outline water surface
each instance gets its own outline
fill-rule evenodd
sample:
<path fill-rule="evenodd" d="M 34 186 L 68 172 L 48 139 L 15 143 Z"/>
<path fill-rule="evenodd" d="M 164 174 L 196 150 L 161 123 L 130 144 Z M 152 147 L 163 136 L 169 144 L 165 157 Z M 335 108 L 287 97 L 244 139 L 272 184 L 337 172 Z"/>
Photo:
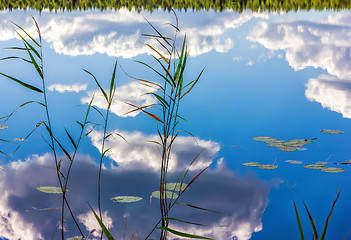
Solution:
<path fill-rule="evenodd" d="M 187 192 L 181 201 L 225 213 L 216 214 L 179 206 L 173 211 L 174 217 L 206 224 L 201 226 L 173 223 L 175 229 L 217 239 L 290 239 L 300 239 L 292 199 L 297 201 L 307 238 L 312 237 L 308 218 L 303 209 L 301 198 L 306 202 L 321 232 L 338 188 L 343 188 L 329 224 L 326 239 L 348 239 L 351 226 L 348 220 L 351 210 L 348 202 L 351 192 L 349 185 L 349 165 L 334 165 L 347 161 L 350 155 L 351 109 L 350 103 L 351 55 L 351 16 L 349 11 L 254 12 L 247 10 L 240 13 L 229 10 L 219 12 L 211 11 L 177 11 L 181 32 L 187 34 L 190 54 L 186 77 L 193 80 L 204 66 L 205 71 L 195 89 L 182 102 L 180 114 L 188 120 L 178 127 L 191 132 L 192 136 L 183 132 L 176 142 L 169 176 L 174 181 L 199 152 L 203 151 L 190 173 L 189 180 L 207 166 L 211 166 Z M 82 68 L 93 72 L 107 90 L 116 58 L 126 72 L 134 77 L 155 80 L 157 76 L 134 60 L 154 63 L 142 34 L 153 32 L 144 17 L 165 33 L 171 32 L 167 22 L 174 22 L 174 13 L 155 9 L 152 13 L 132 11 L 122 8 L 117 11 L 53 12 L 17 11 L 1 12 L 0 47 L 22 46 L 11 20 L 35 35 L 34 26 L 30 16 L 36 17 L 41 29 L 44 43 L 44 70 L 46 75 L 49 105 L 56 136 L 69 146 L 63 127 L 78 135 L 78 129 L 75 120 L 82 121 L 90 98 L 98 89 L 93 80 Z M 117 91 L 108 129 L 117 131 L 127 139 L 128 143 L 117 137 L 106 142 L 112 149 L 104 161 L 102 199 L 105 221 L 117 239 L 129 239 L 133 235 L 142 240 L 159 218 L 158 200 L 149 198 L 152 191 L 157 190 L 159 174 L 159 153 L 156 147 L 147 141 L 157 139 L 156 122 L 143 113 L 124 114 L 132 109 L 124 102 L 130 102 L 139 106 L 155 103 L 156 99 L 143 94 L 149 90 L 129 77 L 118 67 L 117 72 Z M 35 189 L 40 186 L 57 185 L 55 171 L 48 168 L 54 165 L 50 150 L 41 137 L 45 129 L 39 129 L 13 154 L 19 143 L 0 143 L 1 150 L 10 156 L 1 155 L 0 236 L 6 239 L 59 239 L 60 205 L 57 195 L 44 194 Z M 98 226 L 86 202 L 96 207 L 97 172 L 102 129 L 98 127 L 83 142 L 73 168 L 67 195 L 82 228 L 87 233 Z M 0 130 L 0 138 L 9 140 L 25 137 L 44 116 L 42 109 L 34 105 L 21 108 L 4 124 L 9 128 Z M 40 99 L 37 95 L 1 76 L 0 98 L 2 115 L 8 114 L 23 102 Z M 15 76 L 33 84 L 40 84 L 36 74 L 28 64 L 8 60 L 0 63 L 0 72 Z M 270 136 L 287 141 L 294 139 L 317 139 L 293 152 L 284 152 L 251 139 L 258 136 Z M 302 166 L 328 160 L 327 166 L 341 167 L 347 171 L 340 173 L 329 173 L 305 168 Z M 143 201 L 132 204 L 116 204 L 109 199 L 117 195 L 135 195 L 143 197 Z M 271 170 L 242 166 L 246 162 L 275 163 L 279 168 Z M 67 213 L 67 238 L 79 235 Z M 322 129 L 341 130 L 344 134 L 321 134 Z M 95 107 L 103 109 L 103 98 L 96 96 Z M 14 55 L 13 50 L 1 50 L 0 57 Z M 302 161 L 301 165 L 289 164 L 286 160 Z M 98 114 L 92 114 L 93 121 L 101 121 Z M 62 153 L 63 168 L 67 167 L 67 161 Z"/>

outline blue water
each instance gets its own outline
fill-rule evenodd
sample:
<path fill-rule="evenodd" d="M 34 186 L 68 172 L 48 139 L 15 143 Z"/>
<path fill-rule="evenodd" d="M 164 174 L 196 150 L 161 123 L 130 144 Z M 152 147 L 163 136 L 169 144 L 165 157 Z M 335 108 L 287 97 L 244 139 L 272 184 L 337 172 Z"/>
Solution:
<path fill-rule="evenodd" d="M 218 214 L 177 205 L 170 215 L 184 220 L 206 224 L 202 226 L 174 222 L 171 226 L 175 229 L 216 239 L 300 239 L 293 203 L 294 198 L 298 207 L 307 239 L 312 238 L 312 230 L 301 200 L 307 203 L 320 235 L 338 189 L 342 188 L 328 227 L 326 239 L 349 239 L 351 206 L 347 203 L 351 196 L 349 165 L 333 165 L 348 160 L 351 153 L 349 146 L 351 127 L 350 85 L 351 77 L 350 11 L 333 11 L 281 13 L 223 12 L 178 12 L 181 32 L 187 34 L 190 55 L 185 76 L 191 82 L 205 66 L 205 71 L 195 89 L 182 100 L 180 114 L 188 121 L 179 123 L 179 128 L 191 133 L 182 132 L 175 144 L 169 178 L 174 181 L 196 155 L 204 150 L 188 175 L 187 182 L 208 165 L 210 166 L 179 201 L 222 212 Z M 92 72 L 107 90 L 116 58 L 125 71 L 134 77 L 157 81 L 157 76 L 134 60 L 155 64 L 144 44 L 148 40 L 142 37 L 141 33 L 153 33 L 140 13 L 123 10 L 102 12 L 97 11 L 56 13 L 25 11 L 1 12 L 0 47 L 22 46 L 11 20 L 35 35 L 31 15 L 36 18 L 42 31 L 44 64 L 49 105 L 55 135 L 72 151 L 71 145 L 65 133 L 65 126 L 76 139 L 80 128 L 74 121 L 83 121 L 89 99 L 98 89 L 93 80 L 82 68 Z M 117 239 L 130 239 L 132 235 L 143 239 L 160 217 L 157 198 L 150 201 L 151 192 L 158 189 L 159 167 L 159 154 L 156 146 L 146 141 L 157 139 L 156 122 L 145 114 L 123 115 L 131 109 L 123 102 L 130 102 L 139 106 L 157 102 L 151 96 L 142 94 L 150 90 L 137 84 L 118 67 L 116 96 L 108 128 L 123 135 L 128 143 L 117 137 L 108 141 L 107 145 L 112 148 L 104 161 L 102 184 L 102 202 L 105 223 Z M 43 140 L 41 134 L 46 135 L 44 128 L 40 128 L 14 153 L 19 143 L 0 143 L 0 151 L 10 155 L 1 155 L 0 237 L 7 239 L 59 239 L 60 213 L 61 201 L 56 194 L 46 194 L 35 190 L 41 186 L 58 186 L 55 171 L 46 167 L 54 167 L 54 162 L 50 150 Z M 83 140 L 73 167 L 67 195 L 84 235 L 99 227 L 86 202 L 97 208 L 97 173 L 102 129 L 98 127 Z M 25 138 L 39 121 L 45 120 L 43 109 L 35 104 L 19 108 L 7 122 L 0 123 L 9 128 L 0 130 L 0 139 Z M 32 100 L 42 101 L 40 96 L 1 76 L 0 81 L 1 116 L 8 114 L 22 103 Z M 29 64 L 14 60 L 0 61 L 0 72 L 10 75 L 36 86 L 41 84 L 37 74 Z M 282 140 L 318 138 L 294 152 L 284 152 L 251 139 L 258 136 L 271 136 Z M 148 20 L 165 33 L 170 33 L 169 26 L 163 24 L 174 20 L 171 13 L 156 11 L 143 13 Z M 302 166 L 328 160 L 329 167 L 341 167 L 347 171 L 340 173 L 327 173 Z M 119 195 L 136 195 L 144 198 L 141 202 L 131 204 L 113 203 L 110 198 Z M 246 162 L 258 162 L 271 165 L 277 158 L 278 169 L 266 170 L 241 165 Z M 66 237 L 80 236 L 66 209 Z M 321 129 L 334 129 L 345 132 L 337 135 L 320 133 Z M 11 56 L 19 52 L 4 49 L 0 51 L 0 57 Z M 101 97 L 95 98 L 95 106 L 104 112 Z M 91 115 L 91 121 L 103 122 L 96 112 Z M 68 161 L 61 152 L 63 169 L 67 169 Z M 289 164 L 286 160 L 303 161 L 301 165 Z M 96 238 L 100 234 L 96 231 L 92 233 Z"/>

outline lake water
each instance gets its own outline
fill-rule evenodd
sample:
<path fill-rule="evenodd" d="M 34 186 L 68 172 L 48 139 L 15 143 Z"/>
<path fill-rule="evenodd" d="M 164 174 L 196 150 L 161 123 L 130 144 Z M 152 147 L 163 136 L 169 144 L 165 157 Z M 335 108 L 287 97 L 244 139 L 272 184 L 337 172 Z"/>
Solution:
<path fill-rule="evenodd" d="M 281 12 L 223 11 L 176 11 L 182 36 L 186 32 L 190 54 L 184 76 L 191 81 L 206 67 L 197 85 L 181 102 L 180 115 L 185 118 L 177 127 L 182 130 L 175 142 L 169 170 L 169 182 L 174 181 L 197 154 L 202 153 L 193 165 L 185 182 L 189 181 L 206 167 L 210 166 L 178 201 L 220 212 L 215 213 L 180 205 L 170 211 L 170 217 L 206 225 L 202 226 L 172 221 L 170 226 L 177 230 L 216 239 L 260 240 L 265 239 L 300 239 L 293 201 L 297 203 L 306 239 L 312 239 L 312 230 L 302 200 L 307 204 L 320 235 L 338 189 L 342 189 L 329 223 L 325 239 L 351 239 L 351 208 L 350 167 L 347 163 L 351 154 L 351 13 L 347 10 Z M 22 51 L 3 48 L 23 45 L 15 31 L 14 21 L 36 37 L 32 16 L 38 21 L 43 39 L 43 55 L 48 101 L 54 134 L 72 154 L 73 148 L 65 132 L 66 127 L 76 141 L 80 127 L 75 121 L 83 122 L 89 101 L 96 91 L 94 106 L 101 111 L 105 110 L 104 100 L 92 77 L 81 69 L 86 69 L 95 75 L 107 92 L 116 58 L 118 63 L 116 78 L 117 89 L 109 120 L 108 128 L 121 134 L 127 142 L 117 136 L 106 141 L 106 147 L 111 148 L 103 162 L 102 183 L 102 200 L 103 218 L 115 239 L 144 239 L 160 218 L 159 201 L 149 195 L 159 187 L 160 156 L 156 146 L 148 141 L 157 139 L 156 121 L 141 112 L 126 113 L 133 109 L 126 102 L 141 106 L 157 103 L 156 98 L 144 94 L 151 90 L 127 75 L 123 71 L 136 78 L 159 81 L 160 77 L 136 61 L 155 64 L 143 33 L 154 34 L 146 19 L 162 32 L 171 33 L 169 22 L 175 23 L 174 13 L 161 10 L 147 11 L 130 11 L 124 8 L 114 11 L 95 10 L 66 12 L 32 11 L 1 11 L 0 16 L 0 58 L 17 55 L 26 56 Z M 0 159 L 0 239 L 61 239 L 61 200 L 58 194 L 46 194 L 35 189 L 41 186 L 58 186 L 52 153 L 42 137 L 49 138 L 43 124 L 24 142 L 12 140 L 18 138 L 26 138 L 38 122 L 45 120 L 45 113 L 39 104 L 28 104 L 17 111 L 5 122 L 1 122 L 0 139 L 12 141 L 0 143 Z M 103 128 L 97 125 L 93 132 L 83 139 L 73 165 L 67 196 L 71 208 L 85 236 L 94 229 L 89 239 L 98 239 L 100 228 L 87 203 L 97 210 L 97 181 Z M 1 117 L 9 114 L 18 106 L 27 101 L 42 101 L 42 96 L 2 76 L 0 82 Z M 41 87 L 38 75 L 31 65 L 17 59 L 0 61 L 0 72 L 13 76 L 34 86 Z M 270 136 L 280 140 L 305 139 L 313 141 L 289 153 L 252 139 L 259 136 Z M 80 235 L 66 208 L 65 219 L 65 238 Z M 331 173 L 302 167 L 322 161 L 325 166 L 343 168 L 345 172 Z M 125 195 L 141 196 L 144 200 L 129 204 L 112 202 L 110 197 Z M 242 165 L 247 162 L 278 165 L 278 168 L 269 170 Z M 65 172 L 69 163 L 63 152 L 58 152 Z M 103 123 L 101 116 L 92 110 L 91 121 Z M 343 134 L 321 133 L 322 129 L 340 130 Z M 292 164 L 286 160 L 302 161 L 302 164 Z M 177 239 L 176 235 L 169 235 L 170 239 Z M 159 238 L 156 231 L 152 238 Z"/>

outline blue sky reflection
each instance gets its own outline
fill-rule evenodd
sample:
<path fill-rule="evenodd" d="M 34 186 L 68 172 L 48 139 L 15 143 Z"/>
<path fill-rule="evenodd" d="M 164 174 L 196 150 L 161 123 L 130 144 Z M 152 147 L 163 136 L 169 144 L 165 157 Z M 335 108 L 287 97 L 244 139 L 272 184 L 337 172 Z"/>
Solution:
<path fill-rule="evenodd" d="M 219 12 L 177 12 L 182 32 L 187 34 L 190 48 L 189 69 L 185 76 L 191 79 L 206 66 L 203 77 L 194 91 L 184 101 L 181 114 L 190 122 L 182 122 L 180 127 L 191 132 L 195 137 L 183 134 L 177 140 L 170 170 L 171 178 L 175 179 L 200 150 L 205 149 L 191 171 L 191 177 L 207 166 L 212 165 L 191 188 L 182 201 L 223 212 L 228 215 L 214 215 L 181 208 L 175 212 L 175 216 L 191 221 L 200 221 L 208 227 L 174 226 L 178 229 L 221 240 L 225 240 L 235 235 L 239 240 L 256 239 L 298 239 L 298 231 L 291 198 L 297 192 L 311 207 L 320 230 L 328 213 L 326 209 L 331 205 L 336 187 L 344 186 L 326 235 L 331 239 L 342 239 L 351 227 L 347 220 L 351 213 L 348 201 L 351 196 L 349 166 L 344 166 L 346 172 L 339 174 L 322 173 L 287 163 L 284 160 L 298 160 L 310 165 L 318 161 L 343 162 L 350 158 L 351 114 L 350 96 L 351 72 L 351 14 L 347 11 L 330 12 L 256 13 L 246 11 L 241 14 L 229 11 Z M 75 132 L 73 121 L 81 119 L 87 103 L 97 89 L 93 81 L 80 68 L 88 69 L 100 79 L 109 79 L 116 58 L 129 75 L 153 80 L 154 75 L 132 61 L 137 59 L 151 63 L 142 33 L 150 33 L 151 29 L 139 13 L 122 9 L 116 12 L 104 12 L 96 11 L 55 13 L 26 11 L 0 12 L 0 48 L 19 45 L 12 21 L 24 27 L 34 34 L 31 14 L 38 20 L 45 41 L 44 54 L 49 94 L 49 104 L 54 107 L 52 114 L 58 137 L 64 138 L 64 126 Z M 110 129 L 122 134 L 129 144 L 117 137 L 106 144 L 113 148 L 108 154 L 110 161 L 105 162 L 103 177 L 104 207 L 107 222 L 116 236 L 135 234 L 142 237 L 158 219 L 157 201 L 149 201 L 150 194 L 158 185 L 158 149 L 147 141 L 156 139 L 155 123 L 142 113 L 124 114 L 132 109 L 125 102 L 141 105 L 155 104 L 155 99 L 144 93 L 150 90 L 130 79 L 118 68 L 117 93 L 112 110 Z M 11 239 L 51 239 L 59 223 L 60 210 L 43 210 L 47 208 L 60 208 L 60 202 L 55 195 L 49 195 L 36 191 L 37 186 L 56 185 L 55 172 L 42 166 L 52 166 L 52 159 L 38 132 L 13 155 L 7 156 L 0 155 L 0 192 L 0 236 Z M 102 129 L 97 129 L 84 142 L 74 167 L 68 195 L 80 223 L 88 231 L 97 227 L 85 201 L 96 203 L 96 189 L 97 163 Z M 25 136 L 41 118 L 41 109 L 34 107 L 20 110 L 5 124 L 10 128 L 0 130 L 0 138 L 12 139 Z M 25 101 L 37 98 L 5 79 L 0 79 L 0 89 L 1 115 L 5 115 Z M 286 140 L 297 138 L 319 138 L 296 152 L 286 153 L 253 141 L 253 137 L 264 135 Z M 25 64 L 22 68 L 12 62 L 1 61 L 0 71 L 33 80 L 35 75 Z M 165 23 L 173 20 L 173 14 L 155 10 L 153 13 L 143 12 L 145 17 L 163 31 L 169 31 Z M 113 203 L 109 198 L 118 195 L 138 195 L 145 199 L 141 202 L 130 205 Z M 279 168 L 269 171 L 241 166 L 245 161 L 272 163 L 276 158 Z M 323 135 L 319 130 L 329 128 L 345 131 L 343 135 Z M 12 153 L 16 145 L 1 143 L 1 151 Z M 67 220 L 67 236 L 79 235 L 73 230 L 73 221 Z M 97 93 L 94 106 L 104 110 L 101 96 Z M 12 54 L 8 50 L 0 52 L 1 58 Z M 304 227 L 308 228 L 309 223 L 305 220 Z M 225 229 L 217 225 L 229 225 Z"/>

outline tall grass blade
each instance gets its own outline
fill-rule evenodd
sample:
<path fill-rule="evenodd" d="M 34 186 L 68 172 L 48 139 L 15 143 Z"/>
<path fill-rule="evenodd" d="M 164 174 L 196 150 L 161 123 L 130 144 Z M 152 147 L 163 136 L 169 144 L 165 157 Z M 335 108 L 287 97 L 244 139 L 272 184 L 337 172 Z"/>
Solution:
<path fill-rule="evenodd" d="M 88 204 L 93 213 L 101 228 L 103 232 L 106 236 L 108 240 L 114 240 L 114 239 L 109 231 L 103 223 L 99 217 L 95 212 L 91 206 L 89 205 L 91 204 Z"/>
<path fill-rule="evenodd" d="M 105 92 L 96 78 L 92 73 L 84 69 L 81 69 L 84 71 L 93 77 L 93 78 L 100 89 L 107 102 L 109 102 L 106 92 Z"/>
<path fill-rule="evenodd" d="M 206 211 L 219 214 L 223 214 L 223 213 L 213 210 L 197 206 L 185 203 L 177 202 L 176 204 L 187 206 L 195 209 Z"/>
<path fill-rule="evenodd" d="M 41 47 L 41 45 L 29 34 L 20 26 L 17 24 L 13 22 L 12 23 L 23 31 L 38 47 Z"/>
<path fill-rule="evenodd" d="M 65 131 L 72 144 L 75 149 L 77 149 L 77 145 L 70 134 L 69 133 L 65 127 Z"/>
<path fill-rule="evenodd" d="M 44 92 L 40 89 L 36 87 L 21 81 L 15 78 L 10 76 L 3 73 L 0 73 L 0 75 L 4 76 L 4 77 L 8 78 L 13 81 L 14 81 L 27 88 L 34 91 L 41 93 L 42 93 Z"/>
<path fill-rule="evenodd" d="M 170 61 L 166 58 L 164 57 L 166 56 L 164 56 L 152 46 L 150 44 L 146 44 L 146 45 L 159 55 L 167 64 L 170 64 Z"/>
<path fill-rule="evenodd" d="M 27 44 L 24 44 L 27 49 L 27 51 L 31 59 L 32 63 L 37 71 L 42 80 L 44 80 L 44 77 L 42 72 L 39 66 L 35 60 L 33 56 L 27 46 Z M 30 45 L 29 45 L 30 47 L 32 46 Z"/>
<path fill-rule="evenodd" d="M 186 221 L 179 219 L 168 217 L 164 219 L 169 220 L 177 221 L 183 223 L 194 225 L 201 226 L 208 226 L 203 224 L 197 223 Z"/>
<path fill-rule="evenodd" d="M 318 233 L 313 219 L 308 208 L 307 209 L 307 204 L 306 206 L 305 202 L 303 202 L 304 205 L 310 221 L 313 232 L 313 236 L 317 239 L 315 240 L 319 240 Z"/>
<path fill-rule="evenodd" d="M 340 189 L 336 197 L 337 198 L 335 198 L 330 211 L 325 223 L 322 233 L 320 240 L 324 240 L 326 233 L 326 232 L 330 218 L 334 209 L 336 203 L 340 195 L 341 191 L 341 189 Z"/>
<path fill-rule="evenodd" d="M 175 235 L 183 237 L 198 239 L 202 239 L 213 240 L 213 239 L 197 235 L 195 235 L 187 233 L 182 232 L 166 227 L 159 227 L 161 228 L 157 228 L 159 229 L 167 231 Z"/>
<path fill-rule="evenodd" d="M 21 57 L 11 56 L 9 57 L 1 58 L 0 61 L 4 60 L 13 59 L 19 59 L 31 64 L 32 64 L 32 62 L 26 59 Z"/>
<path fill-rule="evenodd" d="M 28 51 L 32 50 L 39 59 L 41 60 L 41 58 L 39 52 L 26 40 L 25 40 L 21 34 L 17 32 L 17 33 L 20 37 L 22 40 L 27 50 Z M 27 45 L 29 46 L 30 50 L 28 49 Z"/>
<path fill-rule="evenodd" d="M 299 229 L 300 235 L 301 240 L 304 240 L 304 237 L 303 230 L 301 222 L 298 211 L 296 205 L 295 201 L 293 199 L 293 202 L 295 210 L 297 220 Z"/>
<path fill-rule="evenodd" d="M 168 79 L 167 78 L 167 77 L 162 74 L 158 71 L 149 65 L 140 61 L 135 61 L 138 63 L 142 64 L 146 66 L 152 70 L 165 80 L 166 82 L 172 86 L 174 86 L 174 83 L 172 82 Z"/>
<path fill-rule="evenodd" d="M 111 81 L 110 86 L 109 99 L 111 100 L 113 94 L 112 94 L 115 88 L 115 80 L 116 70 L 117 64 L 117 60 L 116 60 L 113 72 Z"/>
<path fill-rule="evenodd" d="M 190 87 L 180 98 L 181 99 L 191 91 L 197 83 L 203 73 L 203 72 L 205 69 L 204 67 L 198 76 L 195 80 L 189 83 L 189 84 L 193 83 L 192 84 Z"/>

